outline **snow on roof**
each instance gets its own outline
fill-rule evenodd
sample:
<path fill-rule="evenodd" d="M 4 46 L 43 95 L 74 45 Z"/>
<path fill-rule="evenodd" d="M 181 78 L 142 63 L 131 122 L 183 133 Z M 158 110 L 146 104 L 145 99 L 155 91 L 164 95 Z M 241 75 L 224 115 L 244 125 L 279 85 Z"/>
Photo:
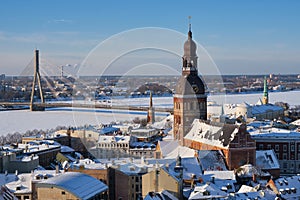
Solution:
<path fill-rule="evenodd" d="M 149 192 L 144 199 L 145 200 L 178 200 L 178 198 L 177 198 L 169 192 L 165 190 L 161 191 L 163 192 L 157 193 L 153 192 Z"/>
<path fill-rule="evenodd" d="M 227 169 L 222 152 L 218 150 L 211 150 L 213 151 L 207 150 L 202 150 L 198 151 L 198 157 L 203 170 L 206 171 L 226 171 Z"/>
<path fill-rule="evenodd" d="M 179 144 L 178 140 L 170 140 L 166 141 L 164 140 L 162 141 L 158 141 L 158 144 L 160 148 L 161 152 L 164 158 L 164 156 L 169 154 L 174 150 L 172 149 L 176 149 L 179 145 Z"/>
<path fill-rule="evenodd" d="M 258 190 L 250 186 L 244 185 L 243 184 L 237 193 L 244 193 L 255 192 Z"/>
<path fill-rule="evenodd" d="M 275 181 L 274 181 L 277 188 L 281 195 L 284 199 L 298 199 L 300 195 L 300 175 L 295 175 L 295 176 L 280 178 Z"/>
<path fill-rule="evenodd" d="M 31 181 L 37 181 L 35 182 L 42 181 L 46 175 L 48 179 L 49 178 L 52 177 L 56 175 L 57 175 L 55 171 L 56 170 L 37 170 L 32 173 L 25 173 L 19 174 L 15 180 L 6 184 L 6 186 L 11 192 L 16 193 L 31 193 Z"/>
<path fill-rule="evenodd" d="M 93 177 L 82 173 L 74 172 L 66 172 L 55 177 L 44 180 L 37 184 L 37 187 L 57 187 L 67 191 L 73 194 L 77 197 L 81 199 L 88 199 L 94 196 L 107 190 L 108 188 L 105 184 Z"/>
<path fill-rule="evenodd" d="M 269 198 L 267 198 L 264 191 L 259 191 L 255 192 L 251 192 L 239 193 L 232 194 L 235 196 L 231 199 L 239 200 L 243 200 L 247 199 L 245 200 L 252 199 L 274 199 L 274 196 L 270 195 L 269 194 Z M 231 194 L 230 196 L 232 196 Z"/>
<path fill-rule="evenodd" d="M 279 169 L 280 167 L 278 160 L 275 154 L 274 150 L 257 150 L 256 153 L 256 166 L 262 169 Z"/>
<path fill-rule="evenodd" d="M 117 165 L 117 169 L 128 175 L 136 175 L 138 174 L 145 173 L 147 172 L 147 168 L 149 168 L 145 165 L 140 165 L 133 163 L 122 163 Z"/>
<path fill-rule="evenodd" d="M 157 130 L 153 128 L 148 128 L 150 129 L 146 128 L 137 128 L 139 129 L 134 129 L 133 128 L 132 133 L 146 133 L 144 134 L 152 132 L 156 132 Z"/>
<path fill-rule="evenodd" d="M 206 183 L 206 184 L 201 186 L 197 186 L 195 187 L 193 192 L 190 195 L 189 200 L 196 199 L 205 199 L 220 198 L 224 198 L 228 196 L 229 195 L 225 192 L 220 190 L 217 186 L 212 183 Z"/>
<path fill-rule="evenodd" d="M 198 158 L 192 157 L 188 158 L 183 158 L 182 157 L 181 162 L 183 169 L 183 179 L 187 180 L 192 178 L 192 177 L 196 176 L 196 178 L 199 178 L 200 175 L 202 175 L 202 170 L 200 165 L 197 159 Z M 174 175 L 174 169 L 176 165 L 176 161 L 173 161 L 173 162 L 169 164 L 169 173 Z"/>
<path fill-rule="evenodd" d="M 254 121 L 247 124 L 247 127 L 260 128 L 270 128 L 272 127 L 272 123 L 269 119 L 268 121 Z"/>
<path fill-rule="evenodd" d="M 44 150 L 58 148 L 62 146 L 60 144 L 50 140 L 40 140 L 36 141 L 32 141 L 26 144 L 19 143 L 17 147 L 24 150 L 27 149 L 27 152 L 24 153 L 29 153 L 42 151 Z"/>
<path fill-rule="evenodd" d="M 167 159 L 169 158 L 166 159 L 148 159 L 147 158 L 146 163 L 148 163 L 148 165 L 153 165 L 158 164 L 162 166 L 163 165 L 169 164 L 177 160 L 174 158 Z"/>
<path fill-rule="evenodd" d="M 172 150 L 174 151 L 172 151 L 168 154 L 163 157 L 166 158 L 175 158 L 179 155 L 183 158 L 190 157 L 194 157 L 195 153 L 195 150 L 188 147 L 183 146 L 179 146 L 176 148 Z"/>
<path fill-rule="evenodd" d="M 168 116 L 161 121 L 157 122 L 156 122 L 150 126 L 156 129 L 167 129 L 172 128 L 174 116 L 172 115 L 170 115 Z"/>
<path fill-rule="evenodd" d="M 1 186 L 14 181 L 16 180 L 16 175 L 14 174 L 8 174 L 0 173 L 0 186 Z"/>
<path fill-rule="evenodd" d="M 101 163 L 96 163 L 90 159 L 86 158 L 88 159 L 81 159 L 76 162 L 71 163 L 71 168 L 80 168 L 80 166 L 84 166 L 85 169 L 106 169 L 106 165 L 105 165 Z"/>
<path fill-rule="evenodd" d="M 204 171 L 204 175 L 202 175 L 202 178 L 204 182 L 213 182 L 220 190 L 224 190 L 223 189 L 226 188 L 225 191 L 228 193 L 235 192 L 235 188 L 234 184 L 236 184 L 236 180 L 235 176 L 234 171 Z"/>
<path fill-rule="evenodd" d="M 178 140 L 170 140 L 166 141 L 162 140 L 164 141 L 158 141 L 163 158 L 177 158 L 178 154 L 179 155 L 182 157 L 193 157 L 195 154 L 195 150 L 192 149 L 184 146 L 180 146 Z"/>
<path fill-rule="evenodd" d="M 258 105 L 252 106 L 252 114 L 258 114 L 265 113 L 271 111 L 283 111 L 284 109 L 282 107 L 271 104 L 264 104 L 262 105 Z"/>
<path fill-rule="evenodd" d="M 264 138 L 281 139 L 289 138 L 290 139 L 300 139 L 300 132 L 292 131 L 286 129 L 274 128 L 271 128 L 267 129 L 258 129 L 250 131 L 251 137 L 254 139 Z"/>
<path fill-rule="evenodd" d="M 130 145 L 131 148 L 144 149 L 155 149 L 156 147 L 156 145 L 150 142 L 132 142 Z"/>
<path fill-rule="evenodd" d="M 68 153 L 76 151 L 72 148 L 71 147 L 62 145 L 61 148 L 61 152 L 64 153 Z"/>
<path fill-rule="evenodd" d="M 238 127 L 235 125 L 230 124 L 212 123 L 209 124 L 202 121 L 196 118 L 193 122 L 192 127 L 188 134 L 185 137 L 185 139 L 196 141 L 207 144 L 213 146 L 224 148 L 228 148 L 229 147 L 229 143 L 234 139 L 234 137 L 238 131 Z"/>
<path fill-rule="evenodd" d="M 253 177 L 254 174 L 262 176 L 264 176 L 271 175 L 267 172 L 265 172 L 265 173 L 261 171 L 261 170 L 254 166 L 250 164 L 248 164 L 241 166 L 237 171 L 237 175 L 240 177 Z"/>
<path fill-rule="evenodd" d="M 214 177 L 216 181 L 217 179 L 224 180 L 231 180 L 236 181 L 236 179 L 234 171 L 204 171 L 204 175 L 207 176 Z"/>
<path fill-rule="evenodd" d="M 102 128 L 99 132 L 101 134 L 105 134 L 112 133 L 116 132 L 120 130 L 120 128 L 114 127 L 106 127 Z"/>
<path fill-rule="evenodd" d="M 103 135 L 99 136 L 98 143 L 110 143 L 114 142 L 119 143 L 129 143 L 130 141 L 131 136 L 119 136 L 121 135 L 115 136 L 108 136 L 104 135 L 102 136 Z"/>
<path fill-rule="evenodd" d="M 300 126 L 300 119 L 298 119 L 290 123 L 291 124 L 298 126 Z"/>

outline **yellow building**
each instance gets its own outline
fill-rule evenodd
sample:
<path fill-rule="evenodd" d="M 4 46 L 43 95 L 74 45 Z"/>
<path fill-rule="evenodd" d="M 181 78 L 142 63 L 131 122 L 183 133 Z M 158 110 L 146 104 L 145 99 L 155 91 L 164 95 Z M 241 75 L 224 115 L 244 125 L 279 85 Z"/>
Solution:
<path fill-rule="evenodd" d="M 155 168 L 157 169 L 153 170 L 146 174 L 142 176 L 142 186 L 143 184 L 142 191 L 142 195 L 144 199 L 148 194 L 149 192 L 153 192 L 158 193 L 163 191 L 167 191 L 179 199 L 181 199 L 182 195 L 182 182 L 180 178 L 170 174 L 167 168 Z"/>
<path fill-rule="evenodd" d="M 94 178 L 88 175 L 76 172 L 67 172 L 62 174 L 48 179 L 40 182 L 35 185 L 36 189 L 37 199 L 44 200 L 44 199 L 51 200 L 63 199 L 74 200 L 103 199 L 103 193 L 109 188 L 105 184 Z"/>

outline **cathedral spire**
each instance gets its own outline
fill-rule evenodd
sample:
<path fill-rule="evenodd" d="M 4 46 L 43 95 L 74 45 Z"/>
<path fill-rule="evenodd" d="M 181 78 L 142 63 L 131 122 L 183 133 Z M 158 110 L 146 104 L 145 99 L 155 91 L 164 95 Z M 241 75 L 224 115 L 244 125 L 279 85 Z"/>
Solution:
<path fill-rule="evenodd" d="M 261 103 L 266 104 L 270 103 L 268 101 L 268 89 L 267 80 L 265 76 L 264 78 L 264 85 L 263 98 L 263 102 Z"/>
<path fill-rule="evenodd" d="M 197 68 L 197 58 L 198 58 L 196 53 L 197 47 L 196 43 L 194 42 L 192 38 L 191 23 L 191 16 L 189 16 L 189 26 L 188 37 L 185 43 L 184 44 L 184 54 L 182 58 L 183 58 L 183 74 L 196 74 L 198 73 Z"/>
<path fill-rule="evenodd" d="M 155 111 L 153 107 L 152 92 L 151 90 L 150 93 L 150 98 L 148 111 L 147 116 L 147 123 L 152 124 L 155 122 Z"/>

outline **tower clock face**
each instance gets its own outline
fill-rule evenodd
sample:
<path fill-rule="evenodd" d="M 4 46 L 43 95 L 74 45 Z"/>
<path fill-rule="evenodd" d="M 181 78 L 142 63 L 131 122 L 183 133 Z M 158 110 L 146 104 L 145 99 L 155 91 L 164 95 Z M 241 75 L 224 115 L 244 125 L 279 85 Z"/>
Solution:
<path fill-rule="evenodd" d="M 198 86 L 197 85 L 193 85 L 192 87 L 194 91 L 194 92 L 198 92 L 199 90 Z"/>

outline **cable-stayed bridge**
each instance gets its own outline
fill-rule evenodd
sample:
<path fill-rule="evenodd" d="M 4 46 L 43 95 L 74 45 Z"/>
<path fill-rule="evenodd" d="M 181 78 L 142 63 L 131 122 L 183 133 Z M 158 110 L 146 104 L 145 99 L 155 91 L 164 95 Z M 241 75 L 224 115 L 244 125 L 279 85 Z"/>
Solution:
<path fill-rule="evenodd" d="M 42 111 L 48 108 L 59 107 L 94 108 L 115 109 L 126 110 L 147 111 L 149 107 L 142 106 L 114 105 L 94 103 L 88 102 L 89 103 L 84 103 L 76 101 L 71 101 L 66 102 L 60 101 L 59 102 L 53 101 L 45 101 L 44 94 L 44 90 L 54 93 L 56 92 L 56 88 L 53 86 L 53 82 L 52 78 L 59 77 L 60 80 L 65 81 L 68 79 L 68 76 L 76 76 L 78 69 L 78 65 L 73 66 L 69 65 L 59 66 L 52 63 L 48 61 L 42 57 L 40 59 L 39 51 L 35 49 L 33 59 L 29 63 L 22 72 L 19 76 L 32 77 L 33 75 L 33 81 L 31 85 L 31 96 L 30 101 L 26 102 L 0 102 L 0 104 L 4 107 L 21 106 L 25 106 L 25 108 L 30 108 L 31 111 Z M 168 112 L 172 114 L 173 110 L 169 108 L 163 108 L 159 107 L 154 110 L 160 112 Z M 78 84 L 84 85 L 85 83 L 82 82 Z"/>

